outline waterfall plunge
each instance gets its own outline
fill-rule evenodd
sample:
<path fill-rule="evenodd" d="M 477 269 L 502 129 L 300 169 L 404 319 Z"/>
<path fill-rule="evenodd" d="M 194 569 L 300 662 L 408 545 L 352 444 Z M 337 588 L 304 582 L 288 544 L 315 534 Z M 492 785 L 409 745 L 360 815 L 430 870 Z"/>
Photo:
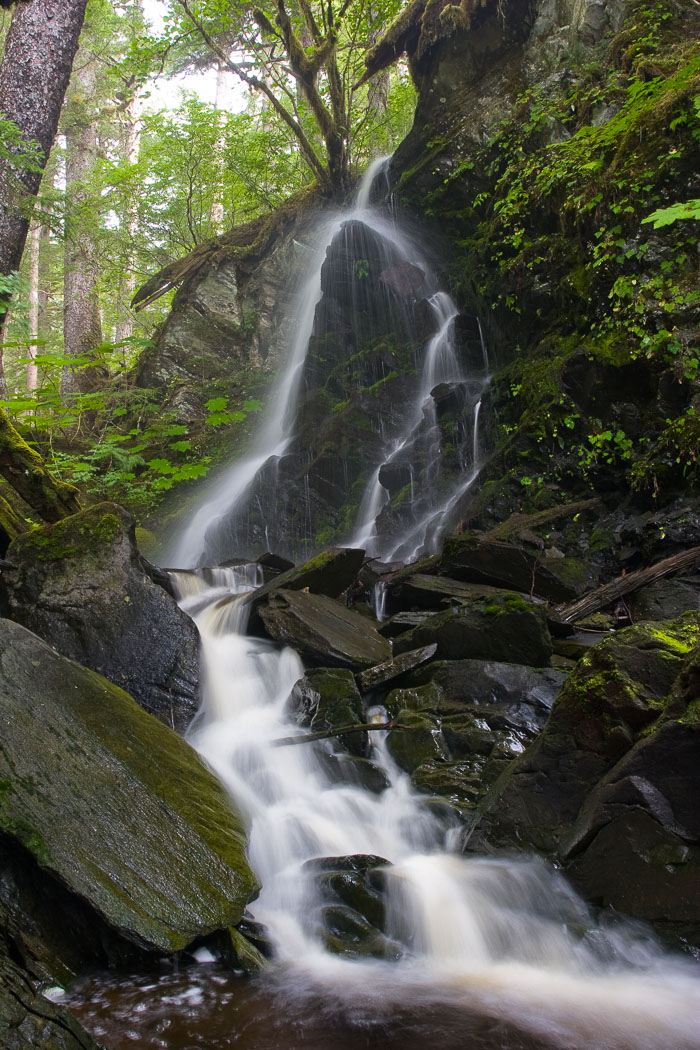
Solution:
<path fill-rule="evenodd" d="M 440 287 L 418 241 L 400 227 L 390 209 L 370 202 L 388 165 L 385 158 L 371 164 L 362 181 L 355 202 L 348 211 L 331 217 L 317 229 L 309 260 L 309 270 L 291 309 L 293 336 L 289 344 L 284 369 L 269 398 L 261 429 L 249 454 L 220 473 L 206 486 L 200 507 L 163 558 L 167 564 L 182 567 L 216 563 L 248 553 L 256 545 L 248 533 L 251 509 L 263 520 L 265 539 L 285 512 L 285 495 L 278 475 L 291 451 L 298 424 L 297 414 L 300 391 L 309 381 L 307 356 L 310 339 L 320 323 L 318 308 L 322 298 L 322 269 L 334 243 L 359 275 L 368 261 L 361 256 L 378 252 L 386 311 L 408 333 L 416 326 L 413 313 L 419 297 L 427 312 L 430 333 L 416 349 L 416 374 L 412 391 L 403 404 L 392 406 L 392 421 L 379 420 L 384 440 L 374 463 L 365 464 L 367 480 L 360 501 L 353 531 L 344 541 L 385 559 L 410 559 L 435 549 L 448 527 L 455 524 L 454 515 L 462 498 L 478 475 L 477 407 L 487 382 L 488 360 L 480 324 L 478 329 L 483 361 L 476 376 L 466 376 L 453 330 L 458 308 Z M 459 391 L 460 407 L 459 467 L 449 475 L 442 470 L 444 441 L 432 392 L 440 387 Z M 390 507 L 395 494 L 386 485 L 386 471 L 398 466 L 411 474 L 411 499 L 404 499 L 399 512 Z M 298 485 L 293 500 L 304 505 L 302 549 L 310 554 L 317 525 L 312 519 L 308 474 L 303 477 L 304 495 Z M 361 317 L 368 308 L 354 283 L 351 289 L 325 288 L 326 296 L 352 294 L 355 316 Z M 414 487 L 414 462 L 421 464 L 421 484 Z"/>

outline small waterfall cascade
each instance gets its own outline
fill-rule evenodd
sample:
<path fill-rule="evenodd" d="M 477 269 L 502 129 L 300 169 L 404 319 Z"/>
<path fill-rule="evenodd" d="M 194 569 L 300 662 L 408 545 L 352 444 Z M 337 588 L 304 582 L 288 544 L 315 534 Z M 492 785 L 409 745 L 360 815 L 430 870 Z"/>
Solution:
<path fill-rule="evenodd" d="M 435 548 L 447 528 L 455 522 L 453 513 L 478 474 L 477 408 L 488 380 L 488 358 L 478 318 L 463 318 L 439 282 L 419 236 L 399 220 L 388 195 L 388 158 L 371 164 L 348 211 L 325 218 L 316 231 L 307 274 L 286 321 L 291 334 L 282 372 L 269 398 L 261 429 L 249 454 L 218 474 L 207 486 L 200 507 L 162 559 L 170 566 L 189 567 L 223 562 L 234 556 L 252 556 L 264 546 L 298 559 L 332 540 L 365 547 L 374 556 L 405 559 Z"/>
<path fill-rule="evenodd" d="M 456 828 L 413 788 L 386 751 L 384 731 L 373 732 L 372 762 L 382 771 L 387 786 L 377 794 L 362 787 L 350 762 L 335 754 L 329 741 L 292 743 L 300 734 L 289 699 L 304 670 L 295 652 L 243 634 L 247 613 L 243 594 L 260 583 L 258 566 L 173 574 L 182 607 L 194 617 L 201 633 L 205 683 L 202 707 L 189 732 L 189 740 L 230 791 L 248 824 L 250 859 L 262 882 L 260 897 L 249 906 L 253 917 L 267 927 L 277 952 L 269 973 L 275 989 L 295 1001 L 314 995 L 348 1010 L 382 1014 L 406 1004 L 459 1009 L 502 1019 L 561 1050 L 697 1050 L 700 996 L 693 968 L 669 956 L 635 927 L 601 925 L 561 877 L 538 859 L 468 859 L 458 853 Z M 329 953 L 324 932 L 324 898 L 315 878 L 319 857 L 380 856 L 386 912 L 384 957 L 357 959 Z M 384 716 L 370 709 L 368 719 Z"/>
<path fill-rule="evenodd" d="M 481 327 L 477 319 L 483 362 L 483 371 L 470 381 L 464 375 L 454 341 L 454 323 L 459 311 L 446 292 L 438 292 L 428 300 L 434 319 L 434 333 L 427 342 L 418 386 L 409 416 L 392 441 L 387 455 L 371 475 L 362 498 L 355 530 L 349 540 L 349 545 L 363 548 L 371 555 L 387 561 L 399 560 L 411 561 L 422 555 L 435 552 L 448 527 L 455 524 L 451 515 L 477 477 L 479 469 L 478 421 L 482 393 L 488 382 L 488 357 Z M 464 435 L 458 446 L 461 452 L 457 479 L 445 483 L 441 476 L 444 442 L 439 423 L 440 395 L 453 400 L 459 396 L 462 427 L 468 419 L 472 435 Z M 382 517 L 391 502 L 391 492 L 385 481 L 401 462 L 411 471 L 410 494 L 407 511 L 398 527 L 383 527 Z M 420 496 L 416 499 L 413 473 L 416 464 L 423 467 Z"/>

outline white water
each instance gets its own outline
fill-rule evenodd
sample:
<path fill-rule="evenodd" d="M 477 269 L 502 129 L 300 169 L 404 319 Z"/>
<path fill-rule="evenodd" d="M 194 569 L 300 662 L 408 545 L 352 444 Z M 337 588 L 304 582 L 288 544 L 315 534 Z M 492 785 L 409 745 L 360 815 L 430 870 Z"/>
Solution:
<path fill-rule="evenodd" d="M 444 826 L 391 761 L 379 733 L 374 733 L 374 761 L 385 769 L 391 785 L 379 795 L 368 793 L 349 777 L 341 784 L 326 771 L 330 744 L 276 745 L 276 741 L 301 732 L 287 714 L 288 697 L 304 670 L 295 652 L 242 635 L 246 609 L 231 596 L 260 582 L 248 569 L 219 570 L 210 583 L 191 573 L 176 576 L 182 606 L 195 616 L 201 634 L 206 686 L 201 709 L 188 738 L 229 789 L 249 827 L 250 860 L 262 882 L 262 893 L 249 910 L 268 928 L 278 953 L 275 967 L 288 995 L 322 997 L 368 1016 L 405 1005 L 444 1004 L 502 1019 L 562 1050 L 688 1050 L 700 1048 L 700 992 L 694 967 L 667 955 L 635 928 L 601 928 L 562 878 L 537 859 L 467 859 L 451 851 L 456 829 Z M 322 943 L 321 903 L 306 862 L 316 857 L 375 854 L 387 859 L 388 935 L 403 953 L 398 961 L 353 960 L 329 954 Z"/>

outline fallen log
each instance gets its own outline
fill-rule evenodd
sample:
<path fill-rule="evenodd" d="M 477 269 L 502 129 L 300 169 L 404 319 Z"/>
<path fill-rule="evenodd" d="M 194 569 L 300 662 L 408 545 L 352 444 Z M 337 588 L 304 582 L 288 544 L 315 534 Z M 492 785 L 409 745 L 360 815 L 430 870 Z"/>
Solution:
<path fill-rule="evenodd" d="M 337 728 L 280 738 L 273 741 L 272 745 L 277 747 L 314 742 L 319 740 L 328 739 L 355 732 L 361 732 L 400 729 L 406 729 L 412 727 L 402 726 L 393 719 L 387 722 L 380 723 L 352 724 Z"/>
<path fill-rule="evenodd" d="M 609 583 L 602 586 L 571 603 L 558 607 L 557 611 L 561 619 L 567 623 L 572 623 L 601 610 L 615 601 L 647 584 L 689 567 L 700 557 L 700 545 L 672 556 L 644 569 L 620 576 Z"/>
<path fill-rule="evenodd" d="M 507 541 L 524 529 L 533 530 L 537 528 L 549 525 L 556 521 L 569 517 L 573 517 L 585 511 L 594 509 L 602 504 L 599 497 L 593 497 L 587 499 L 546 509 L 532 514 L 513 513 L 503 522 L 484 534 L 485 539 Z"/>

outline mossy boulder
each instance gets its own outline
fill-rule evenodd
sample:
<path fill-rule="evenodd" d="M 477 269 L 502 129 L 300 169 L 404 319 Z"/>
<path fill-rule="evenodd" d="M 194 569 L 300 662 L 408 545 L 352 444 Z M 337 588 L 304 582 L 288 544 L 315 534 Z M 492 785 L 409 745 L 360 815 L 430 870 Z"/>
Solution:
<path fill-rule="evenodd" d="M 548 664 L 552 651 L 552 644 L 545 613 L 542 608 L 526 601 L 519 595 L 506 592 L 488 599 L 479 600 L 430 616 L 422 624 L 396 639 L 393 650 L 397 653 L 436 643 L 438 659 L 456 660 L 470 658 L 517 663 L 540 667 Z"/>
<path fill-rule="evenodd" d="M 296 683 L 289 700 L 289 706 L 299 725 L 314 731 L 338 729 L 364 722 L 363 704 L 352 673 L 348 668 L 310 668 L 301 680 Z M 367 753 L 367 732 L 348 733 L 336 739 L 336 746 L 362 757 Z"/>
<path fill-rule="evenodd" d="M 134 536 L 134 521 L 119 505 L 104 503 L 16 538 L 8 552 L 17 569 L 8 579 L 11 617 L 44 639 L 64 655 L 92 668 L 129 692 L 141 705 L 175 728 L 185 729 L 198 707 L 198 634 L 192 621 L 180 610 L 172 596 L 154 580 L 158 573 L 139 553 Z"/>
<path fill-rule="evenodd" d="M 468 846 L 472 849 L 513 847 L 538 850 L 569 866 L 572 877 L 588 897 L 698 938 L 700 917 L 697 907 L 697 887 L 700 883 L 700 825 L 696 806 L 700 766 L 700 719 L 698 715 L 700 616 L 695 613 L 665 624 L 646 623 L 620 631 L 592 648 L 580 661 L 556 698 L 548 725 L 520 759 L 510 765 L 481 804 L 477 826 Z"/>
<path fill-rule="evenodd" d="M 0 829 L 27 850 L 41 869 L 54 877 L 126 939 L 150 951 L 177 951 L 201 935 L 236 923 L 258 886 L 245 857 L 245 836 L 240 820 L 223 788 L 181 737 L 142 710 L 131 697 L 96 673 L 65 659 L 20 625 L 0 620 L 0 714 L 4 728 L 0 764 Z"/>

